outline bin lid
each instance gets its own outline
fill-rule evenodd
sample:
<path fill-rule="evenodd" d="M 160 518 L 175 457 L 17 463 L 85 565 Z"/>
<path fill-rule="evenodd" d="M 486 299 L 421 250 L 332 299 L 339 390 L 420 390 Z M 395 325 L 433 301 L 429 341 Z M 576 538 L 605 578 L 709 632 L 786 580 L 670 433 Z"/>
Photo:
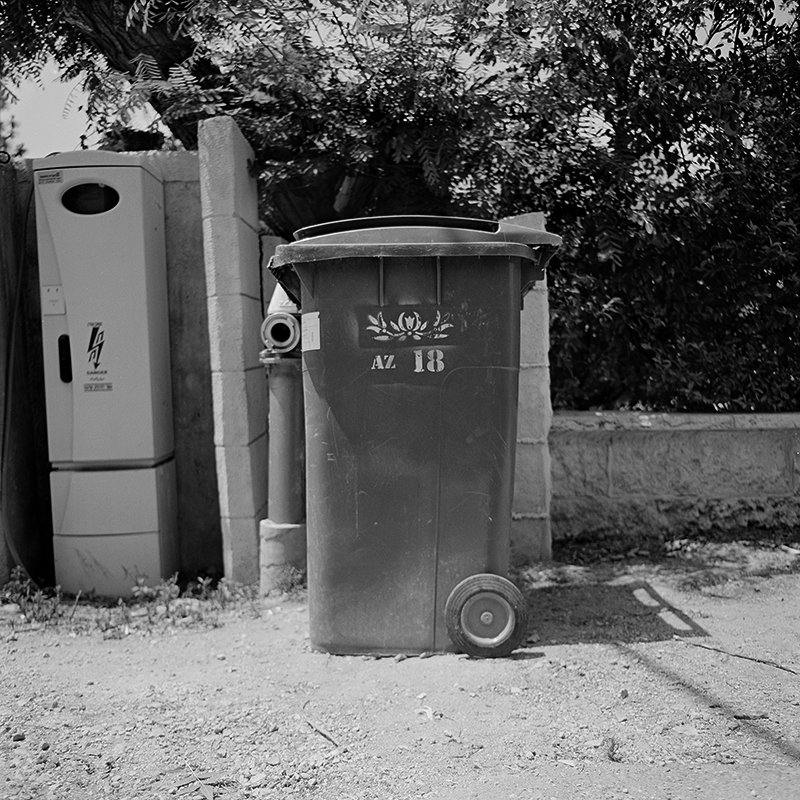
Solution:
<path fill-rule="evenodd" d="M 535 265 L 535 269 L 523 288 L 523 296 L 535 280 L 542 280 L 545 266 L 561 245 L 561 237 L 544 231 L 544 214 L 537 212 L 494 221 L 482 219 L 415 215 L 367 217 L 329 222 L 303 228 L 295 232 L 295 242 L 278 246 L 268 268 L 295 302 L 300 306 L 300 280 L 293 267 L 295 263 L 314 263 L 353 258 L 369 258 L 489 256 L 517 257 Z"/>
<path fill-rule="evenodd" d="M 535 246 L 560 247 L 561 237 L 545 231 L 542 213 L 530 213 L 495 221 L 483 219 L 441 216 L 409 215 L 367 217 L 333 221 L 302 228 L 294 233 L 295 240 L 304 244 L 420 244 L 493 242 L 500 243 L 504 242 Z"/>

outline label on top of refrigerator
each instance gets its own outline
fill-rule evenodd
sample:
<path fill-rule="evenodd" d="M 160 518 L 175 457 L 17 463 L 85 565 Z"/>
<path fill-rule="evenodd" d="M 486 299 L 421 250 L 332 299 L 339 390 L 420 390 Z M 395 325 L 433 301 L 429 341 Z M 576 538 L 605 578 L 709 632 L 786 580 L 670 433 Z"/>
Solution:
<path fill-rule="evenodd" d="M 58 184 L 63 182 L 63 170 L 47 170 L 37 172 L 37 184 Z"/>

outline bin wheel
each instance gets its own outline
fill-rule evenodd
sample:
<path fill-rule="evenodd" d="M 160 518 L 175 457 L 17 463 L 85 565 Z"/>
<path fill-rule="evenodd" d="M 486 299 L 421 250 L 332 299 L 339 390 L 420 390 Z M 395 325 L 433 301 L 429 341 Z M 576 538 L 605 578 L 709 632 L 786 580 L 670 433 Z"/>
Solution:
<path fill-rule="evenodd" d="M 450 593 L 445 606 L 445 620 L 450 638 L 460 651 L 476 657 L 502 657 L 508 655 L 521 644 L 527 632 L 528 618 L 527 604 L 518 588 L 508 580 L 497 575 L 485 573 L 473 575 L 461 581 Z"/>

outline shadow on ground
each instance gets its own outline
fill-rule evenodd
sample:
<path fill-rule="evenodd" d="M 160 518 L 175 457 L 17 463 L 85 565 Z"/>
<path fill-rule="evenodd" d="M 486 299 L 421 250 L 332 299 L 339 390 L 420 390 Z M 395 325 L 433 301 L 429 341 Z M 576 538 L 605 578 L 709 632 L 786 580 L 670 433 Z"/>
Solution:
<path fill-rule="evenodd" d="M 627 643 L 669 640 L 676 636 L 707 636 L 706 631 L 681 610 L 668 603 L 651 585 L 643 581 L 634 581 L 621 585 L 586 584 L 574 586 L 553 586 L 529 589 L 528 594 L 532 636 L 531 642 L 536 644 Z"/>
<path fill-rule="evenodd" d="M 748 582 L 767 576 L 800 571 L 800 549 L 795 545 L 741 541 L 713 541 L 677 540 L 666 544 L 663 554 L 653 558 L 648 551 L 631 551 L 625 556 L 610 556 L 571 544 L 555 548 L 557 561 L 527 568 L 516 576 L 529 601 L 531 644 L 622 643 L 662 641 L 675 637 L 704 637 L 708 633 L 683 610 L 674 606 L 653 587 L 653 582 L 678 592 L 698 592 L 708 596 L 731 597 L 747 590 Z"/>

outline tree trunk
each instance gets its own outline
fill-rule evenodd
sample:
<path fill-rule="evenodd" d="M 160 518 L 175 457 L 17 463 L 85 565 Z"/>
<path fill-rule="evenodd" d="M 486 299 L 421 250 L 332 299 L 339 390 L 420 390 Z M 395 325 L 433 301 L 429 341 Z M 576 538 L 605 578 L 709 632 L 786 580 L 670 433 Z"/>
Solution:
<path fill-rule="evenodd" d="M 93 0 L 74 0 L 64 4 L 63 12 L 65 19 L 80 30 L 87 41 L 103 55 L 111 68 L 132 77 L 136 71 L 136 57 L 144 54 L 150 56 L 159 67 L 165 79 L 169 73 L 169 68 L 182 63 L 193 54 L 195 44 L 192 39 L 174 32 L 170 26 L 161 21 L 155 21 L 144 30 L 140 22 L 127 26 L 126 21 L 131 2 L 116 0 L 97 2 Z M 155 92 L 149 99 L 156 112 L 164 117 L 164 123 L 187 149 L 195 149 L 197 145 L 197 120 L 190 117 L 169 117 L 170 102 Z M 216 68 L 208 62 L 201 60 L 194 65 L 191 71 L 199 80 L 217 74 Z"/>

